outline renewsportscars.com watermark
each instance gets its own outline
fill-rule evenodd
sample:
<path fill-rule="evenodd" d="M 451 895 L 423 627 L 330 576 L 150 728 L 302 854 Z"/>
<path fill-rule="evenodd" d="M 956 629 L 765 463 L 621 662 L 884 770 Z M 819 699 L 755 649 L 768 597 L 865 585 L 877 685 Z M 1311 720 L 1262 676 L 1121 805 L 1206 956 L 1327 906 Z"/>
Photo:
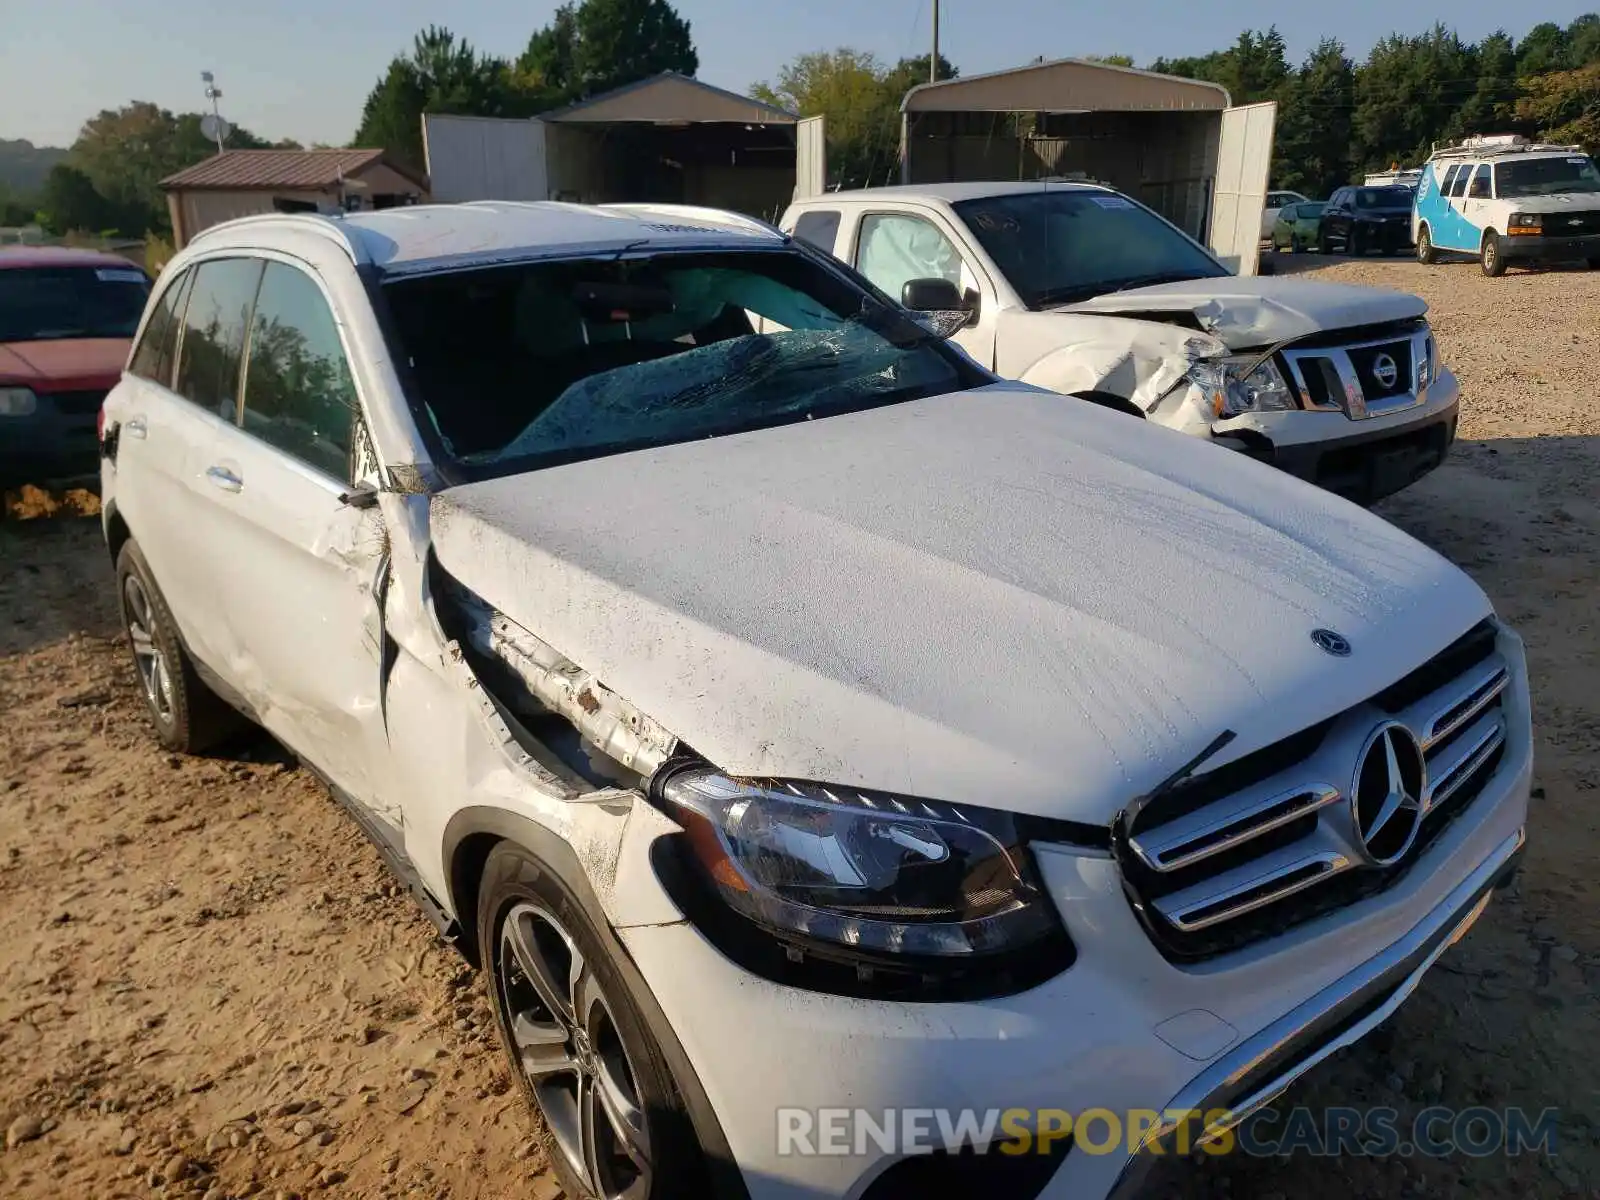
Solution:
<path fill-rule="evenodd" d="M 1408 1120 L 1393 1107 L 1263 1110 L 1232 1126 L 1228 1110 L 1111 1110 L 1098 1107 L 1074 1113 L 1061 1109 L 931 1109 L 784 1108 L 777 1111 L 777 1143 L 779 1155 L 830 1156 L 975 1151 L 1012 1155 L 1061 1153 L 1068 1146 L 1087 1154 L 1189 1154 L 1275 1156 L 1301 1154 L 1319 1157 L 1417 1155 L 1430 1157 L 1555 1154 L 1559 1110 L 1549 1108 L 1533 1114 L 1521 1108 L 1452 1108 L 1437 1106 L 1424 1109 Z"/>

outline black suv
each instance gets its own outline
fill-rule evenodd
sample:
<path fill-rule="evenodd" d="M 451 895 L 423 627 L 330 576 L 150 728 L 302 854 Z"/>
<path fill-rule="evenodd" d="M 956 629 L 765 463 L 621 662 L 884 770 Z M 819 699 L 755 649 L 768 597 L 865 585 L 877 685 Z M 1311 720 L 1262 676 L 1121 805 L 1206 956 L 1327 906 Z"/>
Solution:
<path fill-rule="evenodd" d="M 1411 215 L 1415 194 L 1410 188 L 1402 186 L 1352 186 L 1336 189 L 1330 198 L 1320 220 L 1318 232 L 1318 250 L 1324 254 L 1333 253 L 1336 248 L 1346 254 L 1363 255 L 1376 248 L 1387 254 L 1410 249 L 1412 244 Z"/>

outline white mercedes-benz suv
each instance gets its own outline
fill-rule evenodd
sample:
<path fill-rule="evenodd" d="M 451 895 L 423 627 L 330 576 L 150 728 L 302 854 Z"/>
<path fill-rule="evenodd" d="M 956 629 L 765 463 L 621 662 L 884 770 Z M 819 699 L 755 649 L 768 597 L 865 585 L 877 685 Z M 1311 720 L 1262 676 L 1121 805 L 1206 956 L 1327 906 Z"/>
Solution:
<path fill-rule="evenodd" d="M 1160 427 L 993 376 L 840 263 L 753 220 L 689 209 L 484 204 L 245 219 L 204 231 L 163 272 L 102 422 L 104 525 L 134 660 L 161 744 L 193 752 L 245 714 L 326 780 L 446 936 L 487 973 L 503 1042 L 570 1197 L 909 1198 L 955 1180 L 972 1196 L 1131 1196 L 1155 1150 L 1226 1128 L 1389 1015 L 1510 874 L 1522 844 L 1532 758 L 1522 645 L 1463 572 L 1372 514 L 1283 473 Z M 1150 1115 L 1122 1145 L 1068 1131 L 1088 1111 Z"/>

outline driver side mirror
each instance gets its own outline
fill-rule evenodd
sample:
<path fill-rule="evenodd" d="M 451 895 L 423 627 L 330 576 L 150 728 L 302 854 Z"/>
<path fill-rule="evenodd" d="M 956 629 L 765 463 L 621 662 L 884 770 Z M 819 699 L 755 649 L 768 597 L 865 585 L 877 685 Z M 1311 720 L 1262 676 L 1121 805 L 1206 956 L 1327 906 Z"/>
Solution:
<path fill-rule="evenodd" d="M 979 294 L 971 288 L 964 294 L 959 291 L 955 283 L 941 278 L 921 278 L 906 281 L 903 286 L 901 298 L 902 306 L 914 312 L 967 312 L 970 318 L 976 319 L 979 307 Z"/>

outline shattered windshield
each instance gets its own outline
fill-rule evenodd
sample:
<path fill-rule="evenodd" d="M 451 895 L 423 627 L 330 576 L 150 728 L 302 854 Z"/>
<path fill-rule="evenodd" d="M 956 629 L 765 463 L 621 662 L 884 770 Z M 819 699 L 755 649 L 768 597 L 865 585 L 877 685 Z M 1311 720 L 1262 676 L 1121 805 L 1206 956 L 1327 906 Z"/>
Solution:
<path fill-rule="evenodd" d="M 1086 300 L 1105 293 L 1138 287 L 1222 276 L 1227 272 L 1183 233 L 1134 201 L 1108 191 L 1073 189 L 1004 194 L 956 203 L 954 208 L 1027 305 L 1034 309 Z"/>
<path fill-rule="evenodd" d="M 447 456 L 471 476 L 482 477 L 839 414 L 948 392 L 988 381 L 945 346 L 938 313 L 915 319 L 802 253 L 746 252 L 538 262 L 462 271 L 388 283 L 385 291 L 400 345 L 420 393 L 422 414 Z"/>

